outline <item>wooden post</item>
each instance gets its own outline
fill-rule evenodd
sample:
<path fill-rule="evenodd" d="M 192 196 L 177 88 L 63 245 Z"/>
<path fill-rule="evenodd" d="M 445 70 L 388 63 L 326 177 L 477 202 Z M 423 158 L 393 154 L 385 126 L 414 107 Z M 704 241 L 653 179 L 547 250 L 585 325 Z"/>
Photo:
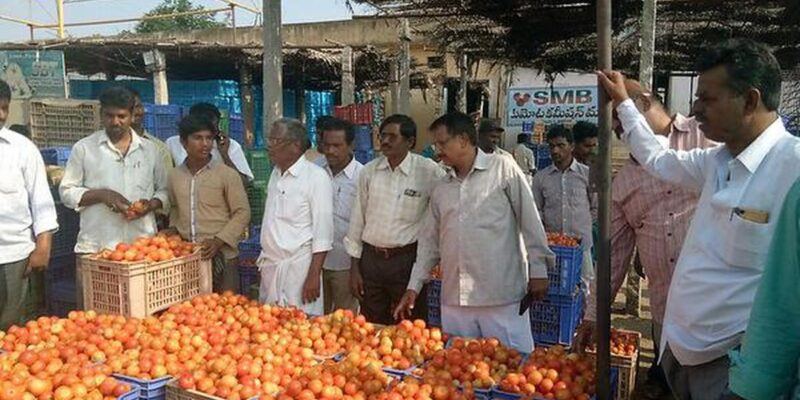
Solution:
<path fill-rule="evenodd" d="M 301 69 L 296 75 L 295 78 L 295 107 L 297 114 L 297 119 L 298 119 L 305 124 L 307 123 L 307 115 L 306 104 L 305 87 L 304 70 L 302 66 Z"/>
<path fill-rule="evenodd" d="M 653 86 L 653 73 L 654 63 L 655 41 L 656 15 L 657 9 L 656 0 L 643 0 L 643 10 L 641 22 L 641 40 L 640 63 L 639 80 L 642 86 L 647 90 L 652 90 Z"/>
<path fill-rule="evenodd" d="M 467 113 L 467 103 L 468 81 L 468 58 L 467 53 L 463 52 L 459 54 L 458 60 L 458 64 L 460 72 L 460 86 L 457 101 L 457 108 L 459 112 Z"/>
<path fill-rule="evenodd" d="M 401 50 L 399 62 L 399 102 L 397 108 L 399 113 L 408 115 L 410 111 L 410 36 L 408 19 L 404 18 L 402 20 L 400 37 L 401 43 Z"/>
<path fill-rule="evenodd" d="M 354 97 L 355 85 L 353 71 L 353 56 L 352 47 L 346 46 L 342 49 L 341 60 L 342 69 L 341 74 L 342 74 L 341 91 L 341 105 L 347 105 L 355 103 Z"/>
<path fill-rule="evenodd" d="M 281 24 L 281 0 L 263 0 L 263 46 L 264 50 L 263 57 L 263 117 L 263 129 L 266 136 L 272 123 L 281 117 L 283 113 L 282 82 L 282 47 Z"/>
<path fill-rule="evenodd" d="M 29 27 L 30 37 L 30 41 L 34 41 L 35 39 L 34 33 L 35 29 L 33 25 L 29 24 L 28 27 Z"/>
<path fill-rule="evenodd" d="M 596 275 L 597 316 L 596 327 L 597 355 L 597 396 L 599 400 L 611 400 L 610 373 L 610 365 L 611 279 L 610 214 L 611 194 L 611 165 L 612 103 L 603 90 L 599 90 L 600 96 L 598 100 L 599 112 L 598 119 L 600 135 L 599 154 L 597 165 L 600 171 L 598 180 L 599 202 L 598 222 L 599 226 L 599 243 L 596 243 L 598 256 Z M 611 13 L 611 0 L 598 0 L 596 12 L 597 24 L 597 31 L 598 70 L 608 70 L 612 68 Z"/>
<path fill-rule="evenodd" d="M 158 50 L 153 50 L 144 54 L 146 68 L 152 71 L 153 77 L 155 104 L 164 105 L 169 104 L 168 82 L 166 72 L 166 60 L 164 54 Z"/>
<path fill-rule="evenodd" d="M 248 148 L 252 148 L 256 142 L 255 139 L 255 124 L 254 118 L 255 108 L 252 88 L 253 80 L 253 76 L 251 66 L 246 63 L 242 63 L 239 67 L 240 77 L 240 93 L 242 104 L 242 116 L 244 124 L 245 134 L 245 143 Z"/>

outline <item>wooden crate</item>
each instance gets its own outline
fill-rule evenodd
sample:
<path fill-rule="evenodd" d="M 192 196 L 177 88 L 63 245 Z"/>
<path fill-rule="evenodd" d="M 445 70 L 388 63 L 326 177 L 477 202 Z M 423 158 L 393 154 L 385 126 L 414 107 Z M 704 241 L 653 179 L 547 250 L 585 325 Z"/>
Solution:
<path fill-rule="evenodd" d="M 166 386 L 166 400 L 225 400 L 219 397 L 210 395 L 194 390 L 187 390 L 180 388 L 175 380 L 174 380 Z M 247 400 L 254 400 L 258 398 L 257 396 Z"/>
<path fill-rule="evenodd" d="M 636 384 L 639 356 L 641 344 L 641 333 L 635 331 L 631 331 L 615 329 L 617 333 L 628 335 L 635 337 L 636 351 L 632 357 L 611 354 L 611 367 L 616 367 L 619 371 L 617 387 L 615 394 L 615 400 L 627 400 L 632 399 L 632 395 L 635 388 Z M 595 354 L 595 351 L 587 350 L 587 353 Z"/>
<path fill-rule="evenodd" d="M 92 254 L 82 258 L 81 277 L 83 284 L 83 296 L 85 309 L 107 314 L 115 314 L 139 318 L 147 316 L 199 295 L 212 293 L 212 268 L 210 260 L 203 260 L 199 250 L 193 254 L 172 260 L 154 263 L 150 262 L 125 263 L 102 260 Z"/>

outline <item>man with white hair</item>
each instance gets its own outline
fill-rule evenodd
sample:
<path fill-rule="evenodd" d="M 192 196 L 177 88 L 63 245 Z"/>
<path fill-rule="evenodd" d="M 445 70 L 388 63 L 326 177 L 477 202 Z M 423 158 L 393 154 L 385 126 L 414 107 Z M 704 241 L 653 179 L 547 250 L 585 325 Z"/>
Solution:
<path fill-rule="evenodd" d="M 285 306 L 295 306 L 312 315 L 323 315 L 323 299 L 321 285 L 321 273 L 327 252 L 332 249 L 334 231 L 333 218 L 332 183 L 325 170 L 306 159 L 304 155 L 310 144 L 304 125 L 299 120 L 284 118 L 278 120 L 272 125 L 267 139 L 269 156 L 275 166 L 269 182 L 261 235 L 262 250 L 257 263 L 261 272 L 260 302 Z"/>

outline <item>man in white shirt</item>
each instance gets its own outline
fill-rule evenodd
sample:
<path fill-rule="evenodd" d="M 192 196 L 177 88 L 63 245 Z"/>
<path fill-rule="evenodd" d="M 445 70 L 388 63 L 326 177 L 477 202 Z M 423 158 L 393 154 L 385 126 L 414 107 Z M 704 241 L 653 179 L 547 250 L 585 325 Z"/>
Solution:
<path fill-rule="evenodd" d="M 536 160 L 535 155 L 531 149 L 527 145 L 530 138 L 530 134 L 519 134 L 517 138 L 517 144 L 512 153 L 514 158 L 521 169 L 528 179 L 529 185 L 532 185 L 534 176 L 536 172 Z"/>
<path fill-rule="evenodd" d="M 361 311 L 369 321 L 386 325 L 395 323 L 393 313 L 408 285 L 417 250 L 417 235 L 434 186 L 444 174 L 444 170 L 431 160 L 410 152 L 416 142 L 416 125 L 410 117 L 403 115 L 391 115 L 384 120 L 380 128 L 382 155 L 366 165 L 359 176 L 358 189 L 353 208 L 349 230 L 344 242 L 348 253 L 353 258 L 351 270 L 351 286 L 354 294 L 360 301 Z M 426 294 L 422 290 L 413 311 L 413 318 L 427 318 Z"/>
<path fill-rule="evenodd" d="M 323 315 L 322 267 L 327 254 L 332 248 L 334 231 L 333 216 L 333 197 L 331 180 L 325 170 L 307 160 L 303 155 L 311 145 L 305 128 L 299 120 L 284 118 L 273 123 L 267 139 L 269 156 L 275 167 L 270 178 L 261 234 L 262 251 L 257 262 L 261 275 L 261 280 L 259 297 L 261 302 L 286 306 L 295 306 L 312 315 Z"/>
<path fill-rule="evenodd" d="M 320 148 L 326 160 L 325 168 L 332 180 L 333 190 L 333 206 L 334 238 L 333 247 L 326 257 L 323 269 L 323 283 L 325 314 L 330 313 L 337 309 L 347 309 L 358 312 L 358 302 L 350 289 L 350 272 L 351 262 L 344 245 L 344 238 L 348 232 L 353 203 L 356 196 L 358 178 L 363 165 L 354 158 L 353 149 L 355 134 L 353 127 L 349 122 L 336 118 L 332 118 L 325 123 L 323 131 L 319 132 L 320 141 Z"/>
<path fill-rule="evenodd" d="M 243 149 L 241 145 L 226 134 L 218 129 L 221 116 L 219 109 L 211 103 L 197 103 L 190 108 L 189 114 L 203 116 L 209 119 L 215 128 L 216 127 L 214 146 L 211 154 L 213 160 L 221 161 L 238 172 L 242 177 L 245 183 L 254 179 L 264 180 L 267 177 L 255 177 L 248 163 Z M 175 165 L 181 165 L 187 157 L 186 152 L 181 142 L 180 136 L 176 135 L 167 139 L 166 143 L 174 159 Z"/>
<path fill-rule="evenodd" d="M 462 113 L 451 113 L 437 119 L 430 127 L 442 161 L 447 167 L 448 175 L 434 188 L 421 232 L 418 255 L 406 293 L 395 311 L 398 316 L 408 314 L 434 266 L 440 263 L 442 271 L 442 328 L 450 334 L 471 337 L 496 337 L 504 344 L 524 352 L 531 352 L 534 346 L 528 312 L 519 313 L 520 301 L 529 293 L 536 301 L 544 298 L 548 289 L 547 264 L 554 264 L 554 256 L 548 247 L 545 231 L 536 209 L 530 188 L 524 176 L 510 157 L 489 156 L 477 147 L 477 136 L 470 117 Z M 527 251 L 527 258 L 522 248 L 523 243 Z"/>
<path fill-rule="evenodd" d="M 613 101 L 624 131 L 622 138 L 641 165 L 656 176 L 702 193 L 678 260 L 668 294 L 662 337 L 662 365 L 674 394 L 678 399 L 718 399 L 726 390 L 728 382 L 729 352 L 739 345 L 747 324 L 779 213 L 788 190 L 800 174 L 800 141 L 786 131 L 777 113 L 781 95 L 781 73 L 779 64 L 766 46 L 746 39 L 734 39 L 709 47 L 698 60 L 699 80 L 693 111 L 708 139 L 724 144 L 713 149 L 685 151 L 670 150 L 656 141 L 653 132 L 628 95 L 622 73 L 610 71 L 598 74 L 599 80 Z"/>
<path fill-rule="evenodd" d="M 101 114 L 105 129 L 94 133 L 76 143 L 71 152 L 60 187 L 60 197 L 65 206 L 80 212 L 80 227 L 75 252 L 78 256 L 77 292 L 81 294 L 80 255 L 94 253 L 106 248 L 111 249 L 121 242 L 130 242 L 140 236 L 154 235 L 157 231 L 154 211 L 169 208 L 166 171 L 160 156 L 153 142 L 141 138 L 131 127 L 135 102 L 133 94 L 127 88 L 113 87 L 100 94 Z M 128 206 L 137 201 L 143 204 L 142 210 L 129 217 L 125 214 Z"/>
<path fill-rule="evenodd" d="M 33 143 L 22 135 L 5 128 L 11 97 L 11 89 L 5 81 L 0 80 L 0 166 L 3 176 L 0 180 L 0 330 L 6 330 L 9 326 L 22 323 L 29 282 L 29 276 L 32 270 L 45 270 L 49 263 L 53 231 L 58 228 L 57 216 L 40 152 Z"/>

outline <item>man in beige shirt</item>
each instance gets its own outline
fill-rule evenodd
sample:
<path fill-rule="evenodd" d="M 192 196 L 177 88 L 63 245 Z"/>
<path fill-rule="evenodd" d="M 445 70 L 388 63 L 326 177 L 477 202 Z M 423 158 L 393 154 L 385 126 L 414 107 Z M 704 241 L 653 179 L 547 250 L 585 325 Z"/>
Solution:
<path fill-rule="evenodd" d="M 554 257 L 548 246 L 545 232 L 534 203 L 532 193 L 524 175 L 510 157 L 489 156 L 477 147 L 475 129 L 467 115 L 462 113 L 450 113 L 436 120 L 431 127 L 441 160 L 447 167 L 448 175 L 434 189 L 419 238 L 419 250 L 407 291 L 396 311 L 397 316 L 407 314 L 435 265 L 440 263 L 442 271 L 442 324 L 445 331 L 455 335 L 471 337 L 496 337 L 506 345 L 524 352 L 531 352 L 533 345 L 528 312 L 519 313 L 519 302 L 529 292 L 535 300 L 544 298 L 548 290 L 547 265 L 554 263 Z M 527 260 L 521 245 L 523 241 L 527 252 Z"/>
<path fill-rule="evenodd" d="M 384 120 L 380 127 L 381 149 L 383 156 L 377 158 L 364 167 L 359 177 L 357 193 L 353 207 L 348 235 L 344 238 L 346 250 L 353 260 L 350 271 L 353 294 L 360 300 L 361 310 L 369 321 L 382 324 L 391 324 L 395 322 L 393 312 L 408 284 L 417 249 L 417 237 L 422 218 L 428 207 L 429 197 L 434 186 L 444 174 L 444 170 L 431 160 L 410 152 L 416 141 L 416 123 L 406 115 L 392 115 Z M 412 317 L 425 319 L 427 312 L 424 293 L 419 297 Z"/>
<path fill-rule="evenodd" d="M 207 119 L 190 115 L 182 120 L 179 125 L 179 135 L 187 155 L 185 161 L 170 171 L 168 181 L 171 207 L 170 222 L 185 240 L 203 244 L 203 257 L 214 260 L 213 286 L 216 293 L 228 290 L 238 292 L 238 244 L 250 220 L 250 210 L 243 184 L 237 172 L 220 161 L 211 160 L 214 137 L 214 127 Z"/>

